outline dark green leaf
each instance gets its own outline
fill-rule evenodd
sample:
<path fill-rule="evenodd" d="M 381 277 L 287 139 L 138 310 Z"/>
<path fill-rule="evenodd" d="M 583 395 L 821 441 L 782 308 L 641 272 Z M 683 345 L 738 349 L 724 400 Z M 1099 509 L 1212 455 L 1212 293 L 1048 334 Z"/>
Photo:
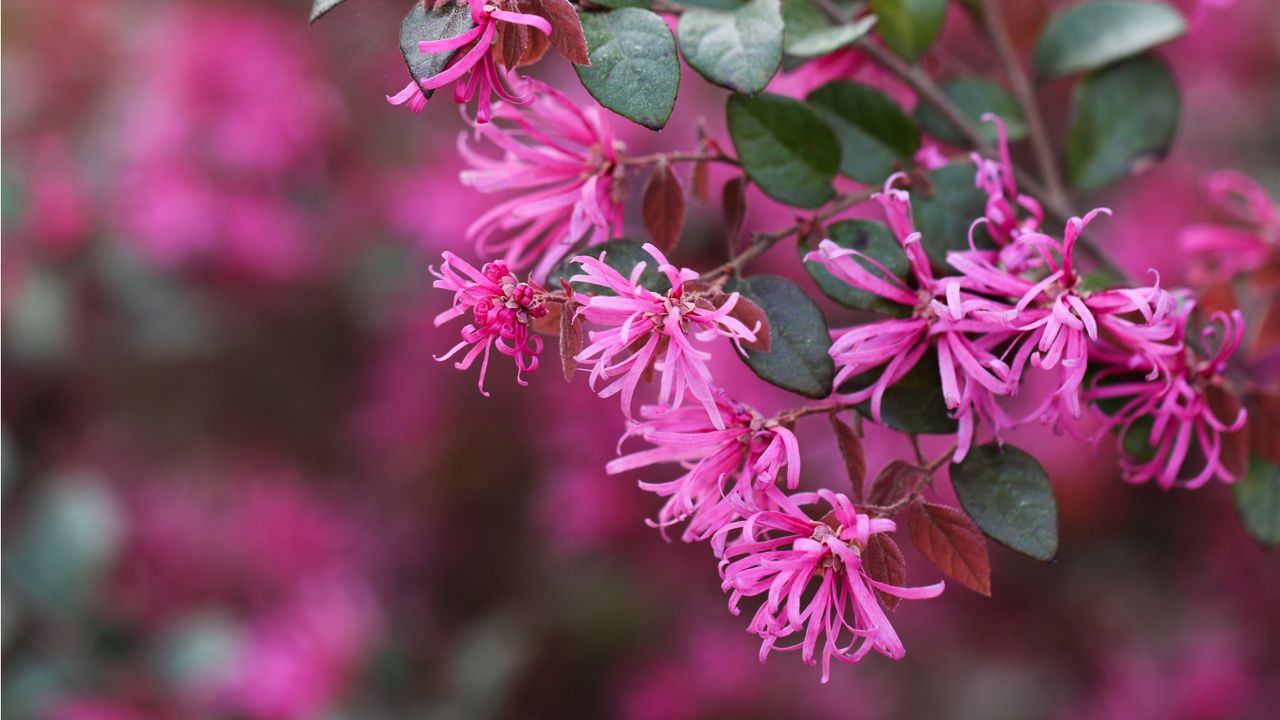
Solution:
<path fill-rule="evenodd" d="M 942 84 L 942 91 L 947 97 L 990 143 L 994 144 L 998 139 L 995 125 L 981 120 L 982 115 L 989 112 L 997 115 L 1004 121 L 1010 142 L 1016 141 L 1026 136 L 1025 120 L 1016 100 L 998 84 L 981 77 L 961 77 Z M 930 135 L 951 145 L 968 146 L 966 139 L 931 105 L 923 102 L 917 105 L 916 117 L 921 127 Z"/>
<path fill-rule="evenodd" d="M 1051 19 L 1039 39 L 1035 51 L 1035 66 L 1040 76 L 1055 77 L 1097 69 L 1114 62 L 1137 54 L 1178 37 L 1186 31 L 1186 22 L 1178 11 L 1164 3 L 1132 0 L 1110 0 L 1076 5 L 1058 14 Z"/>
<path fill-rule="evenodd" d="M 784 50 L 789 55 L 801 58 L 810 58 L 825 55 L 850 44 L 870 31 L 876 21 L 874 15 L 868 15 L 848 23 L 836 24 L 810 0 L 782 0 L 782 15 L 785 23 Z"/>
<path fill-rule="evenodd" d="M 636 8 L 623 8 L 614 11 L 582 13 L 580 17 L 591 60 L 591 66 L 574 66 L 580 80 L 592 96 L 604 106 L 631 120 L 654 130 L 661 129 L 666 123 L 673 109 L 680 79 L 680 70 L 674 38 L 668 26 L 659 16 L 647 10 Z"/>
<path fill-rule="evenodd" d="M 1072 184 L 1080 188 L 1096 188 L 1121 178 L 1166 155 L 1173 141 L 1179 118 L 1179 94 L 1174 78 L 1163 61 L 1151 56 L 1143 56 L 1107 67 L 1086 77 L 1076 89 L 1066 155 L 1067 175 Z"/>
<path fill-rule="evenodd" d="M 912 191 L 913 216 L 917 230 L 922 234 L 921 242 L 936 271 L 949 272 L 949 266 L 946 262 L 946 253 L 950 251 L 969 249 L 968 231 L 973 220 L 985 215 L 986 196 L 974 186 L 975 167 L 969 162 L 960 161 L 950 164 L 929 173 L 933 193 Z M 979 227 L 974 235 L 978 247 L 990 249 L 996 247 L 984 227 Z"/>
<path fill-rule="evenodd" d="M 928 350 L 910 371 L 887 389 L 883 398 L 881 410 L 881 423 L 885 426 L 901 432 L 928 434 L 951 434 L 957 430 L 957 422 L 951 418 L 942 392 L 936 351 Z M 840 393 L 850 393 L 868 387 L 878 379 L 884 370 L 883 365 L 844 381 L 839 388 Z M 856 406 L 857 411 L 873 420 L 871 402 L 867 400 Z"/>
<path fill-rule="evenodd" d="M 806 208 L 820 207 L 834 195 L 832 183 L 839 166 L 840 145 L 836 135 L 816 111 L 800 101 L 769 94 L 754 97 L 730 96 L 727 107 L 728 129 L 739 158 L 748 176 L 768 195 L 790 205 Z"/>
<path fill-rule="evenodd" d="M 808 94 L 807 100 L 821 112 L 836 132 L 842 146 L 840 172 L 850 178 L 866 183 L 880 183 L 897 169 L 910 165 L 912 157 L 921 145 L 920 136 L 913 120 L 892 100 L 873 88 L 848 81 L 833 81 Z"/>
<path fill-rule="evenodd" d="M 908 60 L 915 60 L 926 52 L 939 35 L 946 15 L 947 5 L 946 0 L 871 0 L 871 8 L 878 19 L 877 31 L 888 46 L 897 54 Z"/>
<path fill-rule="evenodd" d="M 828 353 L 831 343 L 825 319 L 816 304 L 796 284 L 782 277 L 770 275 L 759 275 L 730 282 L 726 290 L 738 292 L 764 310 L 771 330 L 771 347 L 767 353 L 748 349 L 743 359 L 756 374 L 767 382 L 808 397 L 821 399 L 829 396 L 834 376 L 834 364 Z"/>
<path fill-rule="evenodd" d="M 678 37 L 685 60 L 707 80 L 736 92 L 754 94 L 764 89 L 777 71 L 782 59 L 783 24 L 778 0 L 751 0 L 732 11 L 696 9 L 683 13 L 679 20 Z"/>
<path fill-rule="evenodd" d="M 861 219 L 839 221 L 828 227 L 829 239 L 841 247 L 856 250 L 874 259 L 896 276 L 905 281 L 909 271 L 908 261 L 899 243 L 887 226 L 879 222 Z M 873 293 L 855 288 L 831 274 L 822 264 L 814 261 L 805 262 L 806 269 L 824 294 L 843 306 L 863 310 L 870 310 L 896 316 L 910 315 L 912 309 L 887 300 Z M 883 276 L 882 272 L 872 264 L 861 259 L 854 259 L 874 274 Z M 800 245 L 799 250 L 802 256 L 812 249 Z"/>
<path fill-rule="evenodd" d="M 1280 466 L 1268 463 L 1259 458 L 1255 457 L 1250 460 L 1248 473 L 1233 484 L 1233 494 L 1237 511 L 1248 533 L 1265 546 L 1274 547 L 1280 543 Z"/>
<path fill-rule="evenodd" d="M 666 276 L 657 270 L 657 263 L 643 248 L 643 244 L 629 239 L 617 238 L 598 245 L 592 246 L 573 254 L 598 258 L 606 252 L 605 263 L 625 276 L 629 276 L 636 263 L 646 262 L 646 268 L 640 276 L 640 285 L 656 292 L 664 293 L 670 290 L 670 283 Z M 562 279 L 567 282 L 571 276 L 580 273 L 580 267 L 569 258 L 557 265 L 550 271 L 544 286 L 553 289 L 558 288 Z M 575 282 L 570 285 L 576 292 L 604 295 L 613 295 L 612 291 L 593 284 Z"/>
<path fill-rule="evenodd" d="M 313 0 L 312 8 L 310 13 L 309 22 L 313 24 L 323 16 L 346 0 Z"/>
<path fill-rule="evenodd" d="M 1013 550 L 1038 560 L 1047 561 L 1054 559 L 1058 548 L 1057 510 L 1052 488 L 1047 473 L 1037 460 L 1028 454 L 1010 445 L 986 444 L 972 448 L 963 461 L 951 466 L 952 485 L 963 508 L 985 534 Z"/>
<path fill-rule="evenodd" d="M 439 10 L 428 11 L 421 2 L 416 2 L 402 23 L 400 34 L 400 46 L 402 54 L 413 79 L 420 82 L 443 71 L 449 61 L 457 51 L 453 50 L 440 53 L 421 53 L 418 48 L 419 42 L 456 37 L 471 29 L 475 24 L 467 7 L 463 6 L 448 5 Z M 434 91 L 424 91 L 429 99 Z"/>

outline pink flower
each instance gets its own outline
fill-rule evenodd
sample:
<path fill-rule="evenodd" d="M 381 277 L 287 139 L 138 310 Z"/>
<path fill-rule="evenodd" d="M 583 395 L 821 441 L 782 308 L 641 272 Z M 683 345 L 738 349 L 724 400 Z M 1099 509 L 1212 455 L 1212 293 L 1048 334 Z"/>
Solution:
<path fill-rule="evenodd" d="M 803 661 L 814 666 L 821 641 L 822 683 L 829 680 L 831 658 L 853 664 L 872 650 L 898 660 L 906 654 L 902 644 L 872 589 L 907 599 L 924 599 L 938 596 L 944 590 L 944 582 L 914 589 L 889 585 L 868 576 L 861 555 L 873 534 L 891 532 L 897 528 L 893 520 L 858 514 L 846 496 L 823 489 L 816 494 L 797 494 L 785 510 L 761 510 L 743 520 L 727 524 L 713 537 L 713 546 L 721 560 L 722 589 L 730 592 L 730 610 L 736 615 L 741 598 L 767 595 L 747 629 L 763 639 L 759 656 L 763 663 L 771 650 L 800 650 Z M 820 498 L 832 508 L 820 522 L 807 517 L 799 508 Z M 796 644 L 780 648 L 777 643 L 793 637 Z M 729 535 L 741 530 L 740 540 L 730 542 Z"/>
<path fill-rule="evenodd" d="M 616 140 L 606 119 L 595 105 L 583 108 L 555 89 L 531 80 L 537 98 L 524 110 L 500 104 L 494 118 L 508 123 L 476 124 L 475 135 L 502 150 L 502 159 L 492 159 L 471 148 L 464 135 L 459 137 L 459 153 L 473 167 L 460 173 L 461 182 L 485 193 L 518 189 L 522 194 L 498 205 L 476 218 L 467 231 L 467 238 L 475 242 L 479 255 L 501 254 L 511 269 L 520 270 L 536 263 L 531 276 L 541 280 L 574 244 L 586 238 L 586 245 L 598 244 L 621 232 L 623 218 L 620 157 L 624 146 Z"/>
<path fill-rule="evenodd" d="M 452 307 L 438 315 L 433 323 L 437 326 L 471 312 L 472 322 L 461 330 L 462 341 L 436 360 L 444 361 L 464 348 L 471 347 L 454 366 L 463 371 L 483 354 L 478 384 L 482 394 L 488 397 L 484 384 L 491 348 L 496 347 L 498 351 L 513 358 L 517 371 L 517 381 L 522 385 L 527 384 L 523 377 L 523 372 L 536 370 L 543 343 L 540 337 L 530 332 L 531 321 L 545 316 L 548 311 L 543 302 L 541 292 L 530 284 L 519 282 L 502 261 L 487 262 L 479 271 L 452 253 L 444 252 L 444 262 L 438 272 L 433 266 L 430 271 L 436 276 L 433 287 L 454 292 Z"/>
<path fill-rule="evenodd" d="M 776 508 L 775 498 L 781 495 L 776 486 L 783 464 L 787 469 L 787 486 L 792 490 L 798 485 L 800 468 L 799 444 L 792 431 L 744 406 L 723 397 L 723 391 L 717 391 L 719 416 L 727 419 L 722 429 L 714 426 L 702 408 L 667 409 L 661 406 L 644 406 L 640 414 L 647 419 L 628 428 L 621 441 L 638 436 L 655 447 L 620 457 L 605 466 L 610 475 L 663 463 L 680 463 L 687 471 L 675 480 L 661 483 L 640 482 L 640 488 L 668 499 L 652 526 L 664 529 L 690 519 L 682 538 L 685 542 L 707 539 L 728 522 L 739 517 L 740 509 Z"/>
<path fill-rule="evenodd" d="M 463 105 L 478 95 L 476 122 L 487 123 L 492 115 L 491 98 L 494 93 L 509 103 L 520 105 L 531 102 L 531 94 L 517 95 L 507 88 L 497 66 L 495 43 L 500 21 L 528 26 L 550 36 L 552 29 L 548 21 L 540 16 L 498 9 L 487 0 L 469 0 L 471 17 L 475 24 L 473 28 L 453 38 L 419 42 L 419 51 L 425 53 L 441 53 L 457 50 L 474 43 L 468 51 L 456 54 L 444 70 L 430 77 L 409 84 L 395 96 L 386 96 L 389 103 L 397 105 L 406 104 L 415 112 L 419 112 L 426 106 L 427 98 L 423 91 L 433 90 L 460 79 L 465 74 L 470 74 L 466 80 L 455 85 L 455 102 Z"/>
<path fill-rule="evenodd" d="M 702 404 L 716 429 L 725 429 L 707 364 L 711 354 L 694 346 L 693 340 L 706 343 L 723 336 L 736 343 L 757 341 L 756 331 L 731 315 L 740 298 L 737 292 L 727 295 L 718 307 L 710 301 L 717 293 L 705 293 L 685 285 L 699 279 L 695 271 L 674 267 L 652 243 L 643 246 L 670 283 L 672 289 L 662 294 L 639 285 L 647 262 L 638 262 L 628 278 L 606 263 L 604 253 L 598 258 L 579 256 L 573 259 L 582 266 L 582 273 L 571 278 L 572 282 L 591 284 L 615 294 L 611 295 L 575 295 L 582 306 L 578 312 L 588 320 L 609 329 L 589 332 L 590 343 L 575 357 L 581 363 L 591 363 L 590 380 L 593 390 L 601 380 L 613 380 L 597 392 L 602 398 L 621 393 L 623 411 L 630 420 L 633 395 L 640 380 L 651 368 L 661 373 L 659 403 L 671 407 L 679 407 L 687 393 Z"/>
<path fill-rule="evenodd" d="M 1262 187 L 1244 174 L 1233 171 L 1220 171 L 1210 175 L 1206 182 L 1207 193 L 1212 203 L 1235 223 L 1234 227 L 1221 225 L 1199 224 L 1189 226 L 1180 233 L 1179 242 L 1183 249 L 1220 274 L 1229 277 L 1241 272 L 1256 270 L 1266 264 L 1280 244 L 1280 210 Z"/>
<path fill-rule="evenodd" d="M 1006 246 L 1023 233 L 1039 231 L 1044 215 L 1041 205 L 1033 197 L 1019 193 L 1009 154 L 1006 129 L 1002 120 L 995 114 L 985 113 L 981 118 L 992 123 L 997 127 L 999 161 L 988 159 L 976 153 L 971 156 L 977 168 L 975 186 L 988 195 L 985 212 L 988 230 L 999 245 Z M 1020 270 L 1024 268 L 1021 258 L 1016 255 L 1001 254 L 1006 265 Z"/>
<path fill-rule="evenodd" d="M 1221 324 L 1221 340 L 1207 360 L 1196 362 L 1189 357 L 1182 342 L 1193 303 L 1187 303 L 1178 315 L 1176 340 L 1179 351 L 1166 378 L 1159 382 L 1134 376 L 1132 368 L 1122 366 L 1102 370 L 1086 396 L 1090 402 L 1124 401 L 1118 409 L 1102 416 L 1108 428 L 1117 431 L 1119 447 L 1124 448 L 1124 439 L 1131 432 L 1143 432 L 1145 424 L 1150 423 L 1149 438 L 1150 456 L 1143 458 L 1121 457 L 1121 465 L 1127 481 L 1139 484 L 1153 479 L 1163 490 L 1179 485 L 1192 490 L 1214 478 L 1230 483 L 1236 478 L 1223 463 L 1223 434 L 1239 431 L 1248 417 L 1242 407 L 1233 418 L 1218 418 L 1206 397 L 1207 388 L 1220 384 L 1228 360 L 1240 344 L 1244 330 L 1242 314 L 1237 310 L 1229 314 L 1215 312 L 1214 321 Z M 1204 330 L 1206 344 L 1217 333 L 1212 326 Z M 1194 461 L 1203 462 L 1202 469 L 1188 464 Z"/>

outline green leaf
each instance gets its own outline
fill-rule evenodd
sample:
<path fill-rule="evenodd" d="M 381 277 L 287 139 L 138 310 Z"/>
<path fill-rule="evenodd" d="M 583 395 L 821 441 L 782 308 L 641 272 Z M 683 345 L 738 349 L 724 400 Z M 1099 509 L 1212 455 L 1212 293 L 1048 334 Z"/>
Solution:
<path fill-rule="evenodd" d="M 981 120 L 982 115 L 989 112 L 998 115 L 1005 124 L 1009 141 L 1016 141 L 1025 137 L 1027 131 L 1023 114 L 1016 100 L 1001 86 L 987 79 L 975 76 L 958 78 L 944 83 L 941 88 L 944 94 L 979 131 L 987 141 L 993 144 L 998 140 L 996 128 L 993 124 Z M 915 116 L 923 130 L 932 136 L 949 144 L 963 147 L 968 145 L 968 141 L 929 103 L 918 103 Z"/>
<path fill-rule="evenodd" d="M 641 273 L 640 284 L 645 288 L 661 293 L 666 293 L 671 287 L 668 278 L 657 270 L 657 263 L 643 248 L 643 243 L 623 238 L 617 238 L 584 249 L 556 265 L 549 273 L 544 286 L 550 289 L 558 289 L 561 280 L 568 281 L 570 277 L 581 272 L 580 264 L 571 262 L 572 257 L 585 256 L 597 258 L 606 253 L 605 264 L 617 270 L 625 276 L 629 276 L 634 267 L 640 262 L 646 262 L 646 269 Z M 574 282 L 570 286 L 578 292 L 601 295 L 613 295 L 612 291 L 593 284 Z"/>
<path fill-rule="evenodd" d="M 921 143 L 919 132 L 913 120 L 890 98 L 868 86 L 846 81 L 833 81 L 808 94 L 807 100 L 823 114 L 836 132 L 842 147 L 840 172 L 850 178 L 866 183 L 880 183 L 897 169 L 908 166 Z"/>
<path fill-rule="evenodd" d="M 915 60 L 925 53 L 938 37 L 945 19 L 947 7 L 946 0 L 871 0 L 871 8 L 878 19 L 877 31 L 890 49 L 907 60 Z"/>
<path fill-rule="evenodd" d="M 1047 25 L 1037 43 L 1034 60 L 1037 73 L 1046 77 L 1056 77 L 1093 70 L 1134 55 L 1179 37 L 1187 30 L 1186 21 L 1177 10 L 1164 3 L 1132 0 L 1110 0 L 1076 5 L 1054 16 Z"/>
<path fill-rule="evenodd" d="M 970 162 L 962 161 L 946 165 L 929 173 L 933 193 L 912 192 L 913 217 L 917 229 L 922 235 L 921 242 L 936 271 L 950 272 L 946 257 L 948 251 L 969 250 L 968 231 L 974 219 L 985 215 L 986 196 L 974 186 L 975 168 Z M 991 249 L 996 247 L 984 226 L 975 230 L 975 241 L 979 248 Z"/>
<path fill-rule="evenodd" d="M 870 31 L 876 21 L 875 15 L 867 15 L 847 23 L 836 24 L 817 7 L 812 0 L 782 0 L 782 16 L 785 24 L 784 41 L 784 50 L 789 55 L 801 58 L 812 58 L 828 54 L 852 43 Z"/>
<path fill-rule="evenodd" d="M 1248 533 L 1265 546 L 1271 548 L 1280 544 L 1280 466 L 1268 463 L 1256 456 L 1250 460 L 1247 474 L 1233 485 L 1233 495 L 1237 511 Z"/>
<path fill-rule="evenodd" d="M 1057 510 L 1052 488 L 1047 473 L 1037 460 L 1023 451 L 1010 445 L 985 444 L 972 448 L 964 460 L 951 466 L 952 485 L 963 508 L 986 535 L 1013 550 L 1038 560 L 1049 561 L 1056 557 L 1058 545 Z"/>
<path fill-rule="evenodd" d="M 674 37 L 665 22 L 657 15 L 647 10 L 631 7 L 605 12 L 581 13 L 580 18 L 589 50 L 591 66 L 574 66 L 580 80 L 591 95 L 605 107 L 635 122 L 657 131 L 665 125 L 673 110 L 680 79 L 680 70 Z"/>
<path fill-rule="evenodd" d="M 729 98 L 726 110 L 728 129 L 739 158 L 747 174 L 767 195 L 787 204 L 804 208 L 818 208 L 834 195 L 832 183 L 839 166 L 840 144 L 834 132 L 814 109 L 799 101 L 771 94 L 762 94 L 752 97 L 734 95 Z"/>
<path fill-rule="evenodd" d="M 767 353 L 748 349 L 742 359 L 759 377 L 772 384 L 807 397 L 819 399 L 829 396 L 834 377 L 834 364 L 828 353 L 831 342 L 826 322 L 819 308 L 799 286 L 787 279 L 772 275 L 759 275 L 731 281 L 725 290 L 738 292 L 762 309 L 768 319 L 771 332 L 771 347 Z"/>
<path fill-rule="evenodd" d="M 420 82 L 443 71 L 457 49 L 440 53 L 421 53 L 418 48 L 419 42 L 456 37 L 471 29 L 475 24 L 467 7 L 450 5 L 438 10 L 427 11 L 423 3 L 416 2 L 402 23 L 400 34 L 400 48 L 413 80 Z M 434 91 L 423 91 L 426 97 L 430 98 Z"/>
<path fill-rule="evenodd" d="M 882 402 L 880 423 L 887 427 L 900 432 L 926 434 L 951 434 L 957 431 L 957 422 L 951 418 L 942 392 L 936 351 L 930 350 L 923 354 L 915 366 L 886 390 Z M 871 386 L 881 375 L 885 367 L 880 365 L 845 381 L 837 390 L 841 393 L 850 393 Z M 856 405 L 856 411 L 873 420 L 871 400 Z"/>
<path fill-rule="evenodd" d="M 862 219 L 852 219 L 838 222 L 827 227 L 829 238 L 840 247 L 857 250 L 877 261 L 894 275 L 905 281 L 909 272 L 908 261 L 899 243 L 889 228 L 880 222 Z M 887 300 L 873 293 L 855 288 L 831 274 L 820 262 L 810 261 L 803 264 L 821 291 L 837 303 L 854 309 L 868 310 L 901 317 L 911 313 L 912 309 Z M 855 258 L 855 260 L 876 275 L 884 276 L 882 272 L 869 262 Z M 798 246 L 802 257 L 812 248 Z"/>
<path fill-rule="evenodd" d="M 732 11 L 696 9 L 683 13 L 678 24 L 679 43 L 685 59 L 693 68 L 709 81 L 736 92 L 754 94 L 764 89 L 777 71 L 782 60 L 783 23 L 778 0 L 751 0 Z"/>
<path fill-rule="evenodd" d="M 313 24 L 323 16 L 346 0 L 313 0 L 312 8 L 310 13 L 309 22 Z"/>
<path fill-rule="evenodd" d="M 1073 105 L 1073 116 L 1066 149 L 1066 167 L 1068 178 L 1074 186 L 1086 189 L 1100 187 L 1123 177 L 1166 155 L 1176 132 L 1180 109 L 1179 94 L 1174 78 L 1164 62 L 1152 56 L 1141 56 L 1100 70 L 1086 77 L 1076 89 Z"/>

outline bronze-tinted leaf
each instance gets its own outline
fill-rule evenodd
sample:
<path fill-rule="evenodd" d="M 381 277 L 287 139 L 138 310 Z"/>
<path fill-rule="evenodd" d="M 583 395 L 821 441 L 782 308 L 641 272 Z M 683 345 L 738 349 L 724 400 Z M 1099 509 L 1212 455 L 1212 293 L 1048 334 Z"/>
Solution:
<path fill-rule="evenodd" d="M 645 224 L 655 244 L 665 253 L 669 253 L 678 241 L 684 222 L 686 211 L 686 200 L 683 186 L 669 163 L 664 159 L 657 163 L 646 184 L 643 195 L 642 210 Z"/>
<path fill-rule="evenodd" d="M 872 482 L 867 492 L 867 503 L 879 507 L 890 506 L 907 497 L 922 479 L 923 471 L 906 461 L 895 460 L 884 467 Z"/>
<path fill-rule="evenodd" d="M 1249 432 L 1247 427 L 1231 433 L 1221 433 L 1222 444 L 1220 454 L 1222 464 L 1234 477 L 1240 478 L 1247 472 L 1249 453 Z M 1211 385 L 1206 389 L 1205 394 L 1210 410 L 1217 419 L 1225 424 L 1231 424 L 1236 420 L 1242 407 L 1240 400 L 1235 394 L 1223 387 L 1216 385 Z"/>
<path fill-rule="evenodd" d="M 571 381 L 577 368 L 576 355 L 582 350 L 584 334 L 582 318 L 576 316 L 576 303 L 570 299 L 563 304 L 560 319 L 560 341 L 559 345 L 561 364 L 563 374 L 565 381 Z"/>
<path fill-rule="evenodd" d="M 548 313 L 540 318 L 533 318 L 531 322 L 531 327 L 533 331 L 539 334 L 551 337 L 559 336 L 561 331 L 561 313 L 564 305 L 558 303 L 547 303 Z"/>
<path fill-rule="evenodd" d="M 893 539 L 883 534 L 873 534 L 862 553 L 863 568 L 869 577 L 884 584 L 902 587 L 906 582 L 906 566 L 902 551 Z M 902 598 L 876 589 L 874 591 L 882 606 L 891 611 L 896 609 Z"/>
<path fill-rule="evenodd" d="M 550 45 L 567 60 L 576 65 L 590 65 L 587 45 L 579 18 L 573 4 L 567 0 L 534 0 L 533 12 L 547 20 L 552 25 L 552 33 L 550 37 Z"/>
<path fill-rule="evenodd" d="M 944 573 L 966 587 L 983 595 L 990 596 L 990 569 L 985 539 L 975 524 L 962 512 L 956 508 L 924 502 L 911 504 L 908 511 L 907 522 L 909 536 L 920 553 Z"/>
<path fill-rule="evenodd" d="M 722 190 L 722 212 L 726 230 L 731 246 L 737 248 L 741 235 L 746 213 L 746 176 L 739 176 L 726 182 Z"/>
<path fill-rule="evenodd" d="M 528 47 L 530 31 L 528 26 L 515 23 L 500 23 L 499 40 L 503 65 L 508 68 L 514 68 L 518 66 Z M 535 30 L 533 34 L 539 34 Z"/>
<path fill-rule="evenodd" d="M 543 57 L 550 46 L 548 38 L 540 32 L 535 31 L 528 33 L 528 42 L 526 46 L 525 51 L 519 61 L 518 66 L 527 66 L 536 63 Z"/>
<path fill-rule="evenodd" d="M 1247 394 L 1245 401 L 1249 418 L 1246 428 L 1249 438 L 1249 446 L 1254 454 L 1274 464 L 1280 464 L 1280 392 L 1263 392 Z"/>
<path fill-rule="evenodd" d="M 861 504 L 863 500 L 863 488 L 867 467 L 865 452 L 862 440 L 854 428 L 836 414 L 831 414 L 830 418 L 840 451 L 845 464 L 852 489 L 850 496 L 856 504 Z"/>

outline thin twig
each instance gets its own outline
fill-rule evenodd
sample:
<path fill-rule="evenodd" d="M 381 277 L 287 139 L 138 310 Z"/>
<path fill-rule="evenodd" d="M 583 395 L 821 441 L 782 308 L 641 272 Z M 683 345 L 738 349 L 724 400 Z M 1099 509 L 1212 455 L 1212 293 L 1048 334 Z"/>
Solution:
<path fill-rule="evenodd" d="M 1031 84 L 1022 66 L 1009 34 L 998 0 L 981 0 L 981 14 L 985 29 L 993 44 L 1015 98 L 1022 110 L 1027 127 L 1029 139 L 1039 170 L 1040 176 L 1046 186 L 1048 196 L 1054 205 L 1066 205 L 1067 197 L 1039 107 Z"/>
<path fill-rule="evenodd" d="M 668 162 L 696 162 L 700 161 L 719 162 L 735 165 L 740 165 L 738 160 L 720 152 L 700 151 L 675 151 L 654 153 L 647 155 L 632 157 L 624 157 L 621 163 L 628 166 L 654 164 L 664 159 Z"/>

